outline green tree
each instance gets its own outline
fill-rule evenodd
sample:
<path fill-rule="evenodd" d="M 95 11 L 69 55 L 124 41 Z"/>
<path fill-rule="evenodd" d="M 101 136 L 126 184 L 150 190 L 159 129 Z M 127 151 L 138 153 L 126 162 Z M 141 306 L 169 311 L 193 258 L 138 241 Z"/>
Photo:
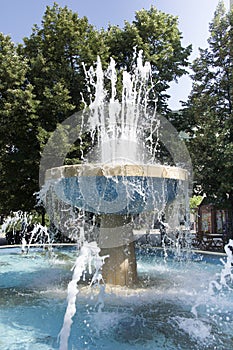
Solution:
<path fill-rule="evenodd" d="M 38 189 L 37 182 L 37 168 L 39 149 L 39 144 L 37 138 L 37 120 L 36 111 L 37 103 L 34 98 L 32 85 L 27 82 L 26 76 L 28 68 L 28 64 L 26 60 L 18 54 L 15 46 L 9 36 L 5 36 L 0 33 L 0 136 L 0 179 L 1 183 L 0 192 L 0 208 L 1 214 L 5 214 L 12 210 L 29 210 L 35 205 L 35 198 L 32 194 Z"/>
<path fill-rule="evenodd" d="M 210 198 L 215 201 L 223 201 L 230 199 L 233 207 L 233 112 L 232 108 L 233 98 L 233 11 L 226 13 L 223 2 L 220 2 L 216 10 L 213 20 L 210 25 L 210 36 L 208 40 L 209 45 L 207 49 L 200 49 L 200 56 L 193 62 L 193 87 L 184 114 L 189 122 L 189 127 L 186 128 L 191 137 L 189 144 L 195 172 L 196 189 L 201 193 L 205 193 Z"/>
<path fill-rule="evenodd" d="M 130 23 L 126 21 L 123 30 L 117 26 L 110 26 L 106 32 L 106 42 L 109 47 L 110 54 L 116 61 L 119 68 L 126 65 L 129 69 L 133 63 L 134 47 L 138 50 L 143 50 L 144 58 L 151 63 L 154 88 L 158 101 L 157 107 L 159 112 L 168 112 L 167 101 L 169 96 L 166 92 L 170 83 L 186 73 L 186 67 L 189 65 L 188 58 L 191 52 L 191 45 L 185 48 L 181 44 L 182 35 L 178 28 L 178 17 L 161 12 L 152 6 L 149 10 L 142 9 L 136 12 L 134 21 Z"/>
<path fill-rule="evenodd" d="M 47 6 L 47 7 L 40 27 L 35 25 L 29 38 L 24 38 L 24 45 L 20 47 L 20 52 L 27 58 L 30 68 L 28 74 L 28 79 L 34 87 L 34 92 L 40 103 L 37 110 L 38 118 L 39 137 L 41 145 L 41 152 L 50 134 L 54 131 L 58 124 L 62 122 L 73 113 L 80 110 L 82 105 L 82 93 L 85 97 L 85 87 L 86 79 L 83 67 L 83 61 L 88 68 L 96 61 L 98 54 L 104 63 L 109 56 L 107 47 L 105 45 L 102 31 L 97 31 L 93 26 L 89 24 L 86 17 L 80 18 L 77 13 L 73 13 L 67 6 L 63 8 L 54 3 L 53 7 Z M 70 163 L 80 161 L 81 155 L 79 142 L 78 141 L 67 156 L 67 162 Z M 82 144 L 85 148 L 88 140 Z"/>
<path fill-rule="evenodd" d="M 191 211 L 195 210 L 201 203 L 203 199 L 203 196 L 198 195 L 194 195 L 194 196 L 190 198 L 190 207 Z"/>
<path fill-rule="evenodd" d="M 40 103 L 38 111 L 40 118 L 41 127 L 48 131 L 53 131 L 58 123 L 63 121 L 72 113 L 80 109 L 81 101 L 82 100 L 81 93 L 85 93 L 85 76 L 83 68 L 83 61 L 88 66 L 92 65 L 97 59 L 97 55 L 101 56 L 102 60 L 106 59 L 107 52 L 102 33 L 97 31 L 93 26 L 89 24 L 87 17 L 79 18 L 77 13 L 74 13 L 66 7 L 62 8 L 55 3 L 52 7 L 47 6 L 42 22 L 42 26 L 35 25 L 30 38 L 24 38 L 25 45 L 20 49 L 29 61 L 30 69 L 28 76 L 29 81 L 33 84 L 35 93 Z"/>

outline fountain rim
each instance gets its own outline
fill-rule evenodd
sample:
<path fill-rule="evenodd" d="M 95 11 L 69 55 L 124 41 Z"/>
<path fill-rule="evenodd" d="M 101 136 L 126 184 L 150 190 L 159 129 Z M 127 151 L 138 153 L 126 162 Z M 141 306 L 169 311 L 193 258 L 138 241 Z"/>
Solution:
<path fill-rule="evenodd" d="M 53 180 L 57 180 L 61 178 L 80 177 L 89 177 L 100 176 L 109 177 L 113 176 L 130 177 L 142 177 L 172 179 L 186 181 L 188 180 L 188 170 L 178 167 L 165 165 L 155 164 L 126 164 L 128 163 L 120 164 L 115 164 L 109 163 L 105 164 L 97 163 L 82 163 L 84 164 L 66 165 L 51 168 L 46 170 L 45 177 L 45 181 Z"/>

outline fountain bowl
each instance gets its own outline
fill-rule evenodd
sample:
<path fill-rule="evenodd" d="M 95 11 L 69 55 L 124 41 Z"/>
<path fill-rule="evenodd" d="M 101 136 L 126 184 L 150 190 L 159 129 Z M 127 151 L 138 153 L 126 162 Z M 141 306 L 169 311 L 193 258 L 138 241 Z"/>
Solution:
<path fill-rule="evenodd" d="M 46 170 L 45 182 L 52 184 L 55 192 L 58 197 L 65 202 L 75 207 L 97 214 L 116 214 L 120 215 L 131 214 L 131 215 L 140 213 L 144 211 L 151 211 L 173 201 L 176 197 L 180 183 L 188 180 L 188 174 L 187 170 L 177 167 L 147 164 L 107 164 L 83 163 L 85 164 L 67 165 L 53 168 Z"/>

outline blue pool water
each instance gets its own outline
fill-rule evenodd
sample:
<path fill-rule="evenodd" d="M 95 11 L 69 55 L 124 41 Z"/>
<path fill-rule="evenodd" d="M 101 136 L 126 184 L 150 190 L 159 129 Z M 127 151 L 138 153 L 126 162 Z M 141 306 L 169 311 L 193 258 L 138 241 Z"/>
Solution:
<path fill-rule="evenodd" d="M 90 290 L 82 280 L 80 284 L 80 292 L 77 297 L 77 311 L 74 317 L 69 342 L 69 350 L 83 349 L 136 350 L 147 349 L 151 350 L 174 349 L 209 349 L 228 350 L 233 348 L 233 293 L 230 279 L 225 286 L 220 288 L 219 283 L 225 257 L 202 256 L 198 254 L 192 256 L 189 261 L 168 256 L 165 262 L 163 251 L 159 250 L 144 250 L 137 253 L 137 263 L 140 282 L 138 288 L 130 290 L 123 288 L 111 290 L 106 290 L 103 300 L 99 298 L 97 288 Z M 75 261 L 77 253 L 76 249 L 54 249 L 54 253 L 50 257 L 48 251 L 32 249 L 27 255 L 21 254 L 20 248 L 0 249 L 0 350 L 48 350 L 59 349 L 58 335 L 63 323 L 63 319 L 67 304 L 66 297 L 67 286 L 72 277 L 71 267 Z"/>

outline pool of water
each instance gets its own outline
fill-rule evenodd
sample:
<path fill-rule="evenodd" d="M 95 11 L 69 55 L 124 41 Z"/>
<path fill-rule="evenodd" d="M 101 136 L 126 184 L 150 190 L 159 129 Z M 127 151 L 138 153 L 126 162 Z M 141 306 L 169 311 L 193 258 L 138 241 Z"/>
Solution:
<path fill-rule="evenodd" d="M 165 261 L 162 250 L 141 250 L 137 255 L 138 274 L 140 282 L 138 288 L 132 289 L 122 288 L 106 289 L 103 299 L 99 297 L 98 288 L 88 288 L 86 282 L 81 281 L 76 303 L 77 311 L 74 317 L 69 342 L 69 349 L 107 349 L 115 350 L 146 349 L 155 350 L 170 349 L 174 350 L 181 349 L 223 349 L 228 350 L 233 348 L 233 293 L 230 279 L 224 287 L 219 284 L 224 264 L 225 257 L 193 255 L 190 259 L 177 259 L 169 255 Z M 67 286 L 72 277 L 71 269 L 77 256 L 77 250 L 68 248 L 62 249 L 57 248 L 51 253 L 38 249 L 30 250 L 29 254 L 22 254 L 19 247 L 9 249 L 0 249 L 0 350 L 48 350 L 59 349 L 58 335 L 61 329 L 67 304 Z"/>

